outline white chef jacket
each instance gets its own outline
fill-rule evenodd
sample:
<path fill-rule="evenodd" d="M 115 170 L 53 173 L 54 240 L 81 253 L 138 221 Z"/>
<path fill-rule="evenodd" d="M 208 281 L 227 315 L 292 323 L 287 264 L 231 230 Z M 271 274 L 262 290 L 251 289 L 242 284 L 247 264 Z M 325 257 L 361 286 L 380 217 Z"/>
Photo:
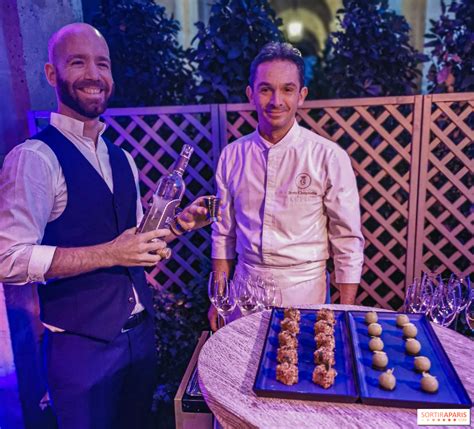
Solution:
<path fill-rule="evenodd" d="M 364 240 L 361 231 L 359 200 L 354 173 L 347 153 L 336 144 L 298 125 L 296 121 L 284 138 L 276 144 L 272 144 L 261 137 L 257 131 L 241 138 L 225 147 L 221 154 L 216 172 L 217 194 L 221 199 L 222 222 L 212 224 L 212 258 L 233 260 L 238 254 L 238 269 L 270 270 L 282 288 L 309 282 L 320 277 L 331 251 L 334 260 L 336 283 L 359 283 L 362 272 Z"/>
<path fill-rule="evenodd" d="M 56 247 L 41 245 L 46 224 L 58 218 L 66 208 L 67 200 L 67 187 L 61 167 L 53 151 L 43 141 L 30 139 L 17 146 L 6 156 L 3 167 L 0 171 L 0 281 L 15 284 L 24 284 L 30 282 L 45 282 L 44 277 L 51 265 Z M 84 123 L 67 116 L 52 112 L 50 123 L 69 139 L 100 175 L 113 194 L 113 184 L 112 173 L 107 146 L 101 137 L 106 127 L 104 122 L 96 145 L 93 140 L 83 135 Z M 137 222 L 143 215 L 138 186 L 138 172 L 131 155 L 124 151 L 133 173 L 137 188 Z M 134 288 L 136 305 L 131 314 L 139 312 L 144 309 Z"/>

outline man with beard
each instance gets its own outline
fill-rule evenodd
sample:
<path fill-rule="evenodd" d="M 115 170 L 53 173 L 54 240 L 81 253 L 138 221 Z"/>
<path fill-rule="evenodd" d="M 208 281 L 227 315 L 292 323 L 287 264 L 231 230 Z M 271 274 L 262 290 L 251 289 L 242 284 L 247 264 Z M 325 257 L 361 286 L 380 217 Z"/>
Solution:
<path fill-rule="evenodd" d="M 102 35 L 94 28 L 86 24 L 72 24 L 64 27 L 52 36 L 49 45 L 49 63 L 44 67 L 48 82 L 56 90 L 58 109 L 51 116 L 51 123 L 45 130 L 13 149 L 7 157 L 0 175 L 0 281 L 18 284 L 38 282 L 42 322 L 46 326 L 45 349 L 48 389 L 60 428 L 143 428 L 149 411 L 156 377 L 152 295 L 145 281 L 144 266 L 153 266 L 159 262 L 168 242 L 183 231 L 201 227 L 207 224 L 207 211 L 199 199 L 185 209 L 176 219 L 171 232 L 165 229 L 135 235 L 136 226 L 142 215 L 138 189 L 138 174 L 131 155 L 101 138 L 106 126 L 98 119 L 105 110 L 114 86 L 108 47 Z"/>
<path fill-rule="evenodd" d="M 302 106 L 308 91 L 304 84 L 304 61 L 299 51 L 287 43 L 268 43 L 251 63 L 249 85 L 246 91 L 249 101 L 255 106 L 258 119 L 258 129 L 225 147 L 220 156 L 216 174 L 218 194 L 221 198 L 222 222 L 213 225 L 212 244 L 213 269 L 230 273 L 234 267 L 234 259 L 239 256 L 235 272 L 245 277 L 273 278 L 281 293 L 283 306 L 303 305 L 324 303 L 326 299 L 326 262 L 332 250 L 334 261 L 336 282 L 341 294 L 341 304 L 353 304 L 362 270 L 364 241 L 361 231 L 359 201 L 355 178 L 348 155 L 336 144 L 300 126 L 296 120 L 297 109 Z M 216 310 L 211 306 L 209 317 L 212 329 L 216 329 Z"/>

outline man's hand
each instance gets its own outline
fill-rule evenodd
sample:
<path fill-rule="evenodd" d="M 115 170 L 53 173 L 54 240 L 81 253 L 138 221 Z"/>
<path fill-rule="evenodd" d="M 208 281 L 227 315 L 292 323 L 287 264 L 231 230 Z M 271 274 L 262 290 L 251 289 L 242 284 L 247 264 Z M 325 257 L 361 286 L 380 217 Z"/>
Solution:
<path fill-rule="evenodd" d="M 178 221 L 183 228 L 188 231 L 198 229 L 210 224 L 211 222 L 208 216 L 208 211 L 205 205 L 204 199 L 207 197 L 203 196 L 198 198 L 185 208 L 178 216 Z M 220 216 L 220 208 L 218 214 L 218 221 L 222 220 Z"/>
<path fill-rule="evenodd" d="M 208 318 L 210 325 L 212 331 L 214 332 L 218 330 L 218 312 L 212 303 L 208 311 Z"/>
<path fill-rule="evenodd" d="M 170 234 L 169 229 L 160 229 L 151 231 L 144 233 L 136 234 L 136 228 L 130 228 L 109 243 L 107 251 L 114 262 L 113 265 L 126 266 L 154 266 L 163 258 L 160 256 L 165 254 L 166 242 L 160 239 Z"/>
<path fill-rule="evenodd" d="M 103 268 L 118 266 L 130 267 L 135 266 L 155 266 L 162 258 L 160 252 L 166 251 L 166 242 L 160 239 L 166 237 L 170 232 L 166 229 L 162 229 L 140 234 L 135 234 L 137 228 L 132 228 L 127 230 L 110 242 L 92 246 L 71 248 L 56 248 L 51 265 L 44 278 L 63 278 L 77 275 Z"/>

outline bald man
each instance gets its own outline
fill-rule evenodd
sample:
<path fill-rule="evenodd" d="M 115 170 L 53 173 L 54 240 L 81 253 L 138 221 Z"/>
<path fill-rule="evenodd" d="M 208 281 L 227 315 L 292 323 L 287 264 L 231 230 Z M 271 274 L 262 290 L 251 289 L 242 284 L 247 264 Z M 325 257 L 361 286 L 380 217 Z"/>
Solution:
<path fill-rule="evenodd" d="M 102 138 L 106 125 L 98 119 L 106 108 L 114 88 L 109 51 L 106 41 L 96 29 L 86 24 L 72 24 L 64 27 L 52 36 L 49 45 L 49 61 L 45 66 L 46 79 L 56 92 L 58 107 L 46 129 L 12 150 L 6 158 L 0 177 L 0 281 L 15 284 L 37 282 L 42 322 L 46 326 L 45 349 L 48 388 L 60 428 L 143 428 L 149 411 L 156 377 L 152 295 L 145 281 L 144 267 L 157 264 L 174 234 L 165 229 L 136 235 L 136 226 L 143 214 L 139 198 L 137 170 L 130 155 Z M 182 212 L 176 220 L 181 228 L 171 228 L 177 235 L 183 230 L 189 230 L 207 225 L 206 210 L 197 200 Z"/>

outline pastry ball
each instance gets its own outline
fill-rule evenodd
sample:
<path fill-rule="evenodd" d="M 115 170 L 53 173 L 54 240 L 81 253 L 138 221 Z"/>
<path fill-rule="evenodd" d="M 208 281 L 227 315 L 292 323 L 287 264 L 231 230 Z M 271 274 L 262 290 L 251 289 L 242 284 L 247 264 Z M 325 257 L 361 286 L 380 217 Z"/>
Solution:
<path fill-rule="evenodd" d="M 399 314 L 396 319 L 396 322 L 397 326 L 402 327 L 406 324 L 410 322 L 408 316 L 405 314 Z"/>
<path fill-rule="evenodd" d="M 384 368 L 388 365 L 388 358 L 385 352 L 381 351 L 375 351 L 372 357 L 372 365 L 377 368 L 383 369 Z"/>
<path fill-rule="evenodd" d="M 439 384 L 436 378 L 436 377 L 433 376 L 427 373 L 423 373 L 423 375 L 421 381 L 421 386 L 422 390 L 429 393 L 433 393 L 437 392 L 439 388 Z"/>
<path fill-rule="evenodd" d="M 383 389 L 388 390 L 392 390 L 395 388 L 396 384 L 396 379 L 394 375 L 393 374 L 393 369 L 389 369 L 383 373 L 379 376 L 379 384 Z"/>
<path fill-rule="evenodd" d="M 295 320 L 288 318 L 286 318 L 282 320 L 281 325 L 281 329 L 285 331 L 287 331 L 294 334 L 299 334 L 300 332 L 300 328 L 299 324 L 300 323 Z"/>
<path fill-rule="evenodd" d="M 431 367 L 431 363 L 429 359 L 427 357 L 423 356 L 416 356 L 414 359 L 414 367 L 416 371 L 421 372 L 428 372 Z"/>
<path fill-rule="evenodd" d="M 380 336 L 382 333 L 382 327 L 380 324 L 376 323 L 370 323 L 368 327 L 368 334 L 371 336 Z"/>
<path fill-rule="evenodd" d="M 315 367 L 312 376 L 312 381 L 317 384 L 326 389 L 333 385 L 336 377 L 337 373 L 331 366 L 323 365 L 319 365 Z"/>
<path fill-rule="evenodd" d="M 321 320 L 325 320 L 333 323 L 333 324 L 337 323 L 335 321 L 335 316 L 333 311 L 328 309 L 322 309 L 317 312 L 317 321 Z"/>
<path fill-rule="evenodd" d="M 335 366 L 335 356 L 334 352 L 331 348 L 325 347 L 320 347 L 315 351 L 313 355 L 314 357 L 314 363 L 317 365 L 324 364 L 333 366 L 334 364 Z"/>
<path fill-rule="evenodd" d="M 407 353 L 411 355 L 415 355 L 419 353 L 421 349 L 421 345 L 418 340 L 412 338 L 408 338 L 405 344 L 405 349 Z"/>
<path fill-rule="evenodd" d="M 407 338 L 415 338 L 418 332 L 416 326 L 412 323 L 408 323 L 404 325 L 403 326 L 403 335 Z"/>
<path fill-rule="evenodd" d="M 298 364 L 298 356 L 297 349 L 294 348 L 289 346 L 286 346 L 278 348 L 277 353 L 277 361 L 280 363 L 287 362 L 291 364 L 296 365 Z"/>
<path fill-rule="evenodd" d="M 282 348 L 284 346 L 289 346 L 293 348 L 297 348 L 298 344 L 298 341 L 295 335 L 287 331 L 281 331 L 278 335 L 279 344 Z"/>
<path fill-rule="evenodd" d="M 335 341 L 334 336 L 330 335 L 327 335 L 323 333 L 318 333 L 315 338 L 317 348 L 324 347 L 330 348 L 332 351 L 335 347 Z"/>
<path fill-rule="evenodd" d="M 333 335 L 334 333 L 334 325 L 330 322 L 325 320 L 321 320 L 317 322 L 316 322 L 314 326 L 314 328 L 315 334 L 322 333 L 326 334 L 327 335 Z"/>
<path fill-rule="evenodd" d="M 298 369 L 296 365 L 290 364 L 287 361 L 276 366 L 276 379 L 286 385 L 292 385 L 298 383 Z"/>
<path fill-rule="evenodd" d="M 294 320 L 298 322 L 300 321 L 301 317 L 300 311 L 298 309 L 294 308 L 288 308 L 284 310 L 284 317 L 287 318 Z"/>
<path fill-rule="evenodd" d="M 379 351 L 383 350 L 384 346 L 384 344 L 380 337 L 375 337 L 374 335 L 369 342 L 369 349 L 372 351 Z"/>
<path fill-rule="evenodd" d="M 365 321 L 367 324 L 376 323 L 378 320 L 378 316 L 376 312 L 374 311 L 369 311 L 371 312 L 367 312 L 365 316 Z"/>

